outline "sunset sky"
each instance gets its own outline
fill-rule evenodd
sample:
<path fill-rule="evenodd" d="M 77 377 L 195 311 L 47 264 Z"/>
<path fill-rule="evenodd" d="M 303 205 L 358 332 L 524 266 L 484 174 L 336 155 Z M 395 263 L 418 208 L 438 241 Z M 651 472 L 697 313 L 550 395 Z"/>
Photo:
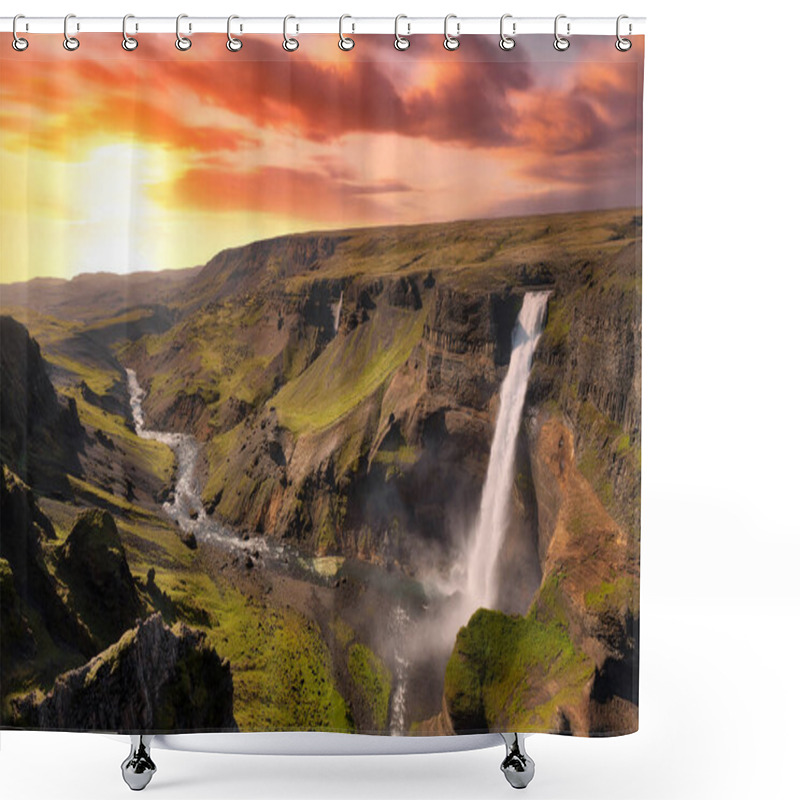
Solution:
<path fill-rule="evenodd" d="M 410 50 L 398 53 L 387 36 L 359 36 L 351 53 L 340 52 L 336 36 L 305 36 L 295 54 L 282 51 L 279 37 L 248 36 L 240 53 L 229 53 L 220 34 L 195 35 L 189 52 L 176 51 L 173 35 L 142 35 L 136 52 L 123 51 L 118 34 L 86 34 L 77 52 L 64 51 L 61 36 L 32 36 L 28 51 L 17 54 L 3 35 L 0 50 L 0 283 L 42 276 L 70 277 L 82 272 L 177 268 L 203 263 L 223 248 L 289 232 L 382 224 L 409 223 L 636 205 L 640 203 L 642 39 L 636 36 L 630 53 L 616 52 L 612 37 L 579 37 L 565 53 L 555 52 L 550 36 L 525 37 L 510 53 L 499 50 L 496 36 L 466 37 L 458 51 L 446 52 L 439 36 L 413 36 Z"/>

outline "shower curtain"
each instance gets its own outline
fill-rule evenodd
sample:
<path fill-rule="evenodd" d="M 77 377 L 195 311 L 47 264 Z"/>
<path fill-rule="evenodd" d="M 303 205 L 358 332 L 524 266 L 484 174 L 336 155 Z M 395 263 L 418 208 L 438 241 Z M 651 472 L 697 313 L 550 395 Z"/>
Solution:
<path fill-rule="evenodd" d="M 317 730 L 414 736 L 504 731 L 613 735 L 637 729 L 641 406 L 641 131 L 643 38 L 621 52 L 613 35 L 575 37 L 563 52 L 546 35 L 520 36 L 509 50 L 494 36 L 463 36 L 457 50 L 442 48 L 442 36 L 413 36 L 403 51 L 387 36 L 355 35 L 352 50 L 339 49 L 336 35 L 301 35 L 293 52 L 277 36 L 242 36 L 242 48 L 229 50 L 223 34 L 196 34 L 189 50 L 177 49 L 174 35 L 142 34 L 136 49 L 123 49 L 118 34 L 85 34 L 71 51 L 61 36 L 33 35 L 26 51 L 0 46 L 2 469 L 0 698 L 3 727 L 131 732 Z"/>

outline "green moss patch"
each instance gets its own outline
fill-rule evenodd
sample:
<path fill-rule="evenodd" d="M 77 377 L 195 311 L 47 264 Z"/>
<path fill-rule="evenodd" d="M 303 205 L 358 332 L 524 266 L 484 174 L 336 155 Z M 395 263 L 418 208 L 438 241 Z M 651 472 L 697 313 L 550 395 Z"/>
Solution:
<path fill-rule="evenodd" d="M 275 396 L 272 402 L 282 424 L 297 432 L 325 429 L 354 409 L 381 386 L 410 356 L 414 346 L 421 338 L 426 314 L 424 310 L 413 312 L 393 308 L 379 310 L 370 321 L 360 325 L 348 335 L 338 337 L 295 379 L 286 384 Z"/>
<path fill-rule="evenodd" d="M 355 644 L 350 647 L 348 658 L 348 670 L 355 686 L 357 695 L 369 710 L 371 717 L 371 730 L 378 732 L 385 731 L 388 725 L 389 705 L 391 690 L 391 673 L 375 653 L 363 644 Z"/>
<path fill-rule="evenodd" d="M 262 605 L 232 587 L 223 587 L 207 575 L 194 572 L 156 571 L 155 581 L 179 609 L 185 602 L 206 612 L 211 623 L 206 629 L 209 642 L 222 657 L 230 660 L 234 686 L 234 715 L 241 731 L 306 730 L 353 731 L 353 725 L 346 702 L 337 689 L 333 680 L 331 656 L 316 625 L 298 612 L 283 606 Z"/>
<path fill-rule="evenodd" d="M 572 321 L 571 304 L 569 305 L 562 300 L 553 297 L 548 304 L 548 312 L 547 323 L 543 334 L 545 338 L 545 342 L 552 347 L 560 347 L 566 345 L 569 337 Z"/>
<path fill-rule="evenodd" d="M 445 680 L 445 695 L 449 712 L 455 729 L 460 732 L 487 730 L 505 724 L 506 729 L 551 730 L 557 727 L 555 716 L 558 705 L 573 695 L 578 696 L 593 673 L 592 661 L 574 646 L 564 625 L 557 621 L 540 619 L 535 610 L 525 617 L 511 616 L 480 608 L 458 635 L 455 648 L 446 669 Z M 558 702 L 554 703 L 549 687 L 558 687 Z"/>
<path fill-rule="evenodd" d="M 629 576 L 621 576 L 609 581 L 604 581 L 598 586 L 585 592 L 584 601 L 588 609 L 599 614 L 609 611 L 617 613 L 622 609 L 628 609 L 638 615 L 639 599 L 638 581 Z"/>
<path fill-rule="evenodd" d="M 387 481 L 402 477 L 404 473 L 416 464 L 420 457 L 421 452 L 418 448 L 405 444 L 403 444 L 395 449 L 382 449 L 375 453 L 372 460 L 374 464 L 379 464 L 385 467 L 385 475 Z"/>

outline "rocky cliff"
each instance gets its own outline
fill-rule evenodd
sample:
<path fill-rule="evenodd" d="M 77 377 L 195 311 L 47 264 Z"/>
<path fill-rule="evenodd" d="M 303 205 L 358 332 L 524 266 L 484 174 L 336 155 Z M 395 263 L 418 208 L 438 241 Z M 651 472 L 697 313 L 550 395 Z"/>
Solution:
<path fill-rule="evenodd" d="M 142 732 L 216 731 L 237 729 L 233 716 L 233 689 L 230 668 L 205 642 L 203 635 L 180 625 L 174 629 L 167 628 L 159 614 L 154 614 L 83 666 L 58 677 L 52 690 L 45 695 L 35 693 L 16 700 L 12 704 L 15 726 L 55 730 Z"/>
<path fill-rule="evenodd" d="M 27 483 L 41 488 L 68 494 L 69 488 L 64 473 L 80 474 L 77 452 L 83 434 L 74 401 L 58 397 L 49 378 L 39 346 L 29 335 L 25 327 L 9 316 L 3 315 L 0 319 L 0 365 L 3 377 L 0 386 L 0 458 Z"/>
<path fill-rule="evenodd" d="M 30 612 L 40 617 L 48 636 L 68 649 L 74 649 L 88 656 L 96 652 L 91 636 L 70 611 L 60 593 L 58 584 L 46 562 L 46 549 L 57 547 L 55 531 L 50 520 L 41 510 L 31 489 L 3 465 L 0 487 L 0 556 L 6 563 L 4 582 L 19 625 L 28 629 Z M 12 667 L 20 662 L 4 658 L 6 683 Z M 6 628 L 3 627 L 4 645 Z M 33 650 L 38 646 L 34 639 Z"/>
<path fill-rule="evenodd" d="M 529 392 L 528 407 L 543 405 L 563 413 L 574 433 L 579 468 L 592 484 L 606 507 L 628 532 L 638 536 L 639 525 L 642 351 L 641 282 L 641 218 L 635 215 L 625 233 L 633 239 L 606 260 L 585 262 L 575 267 L 562 289 L 551 298 L 548 325 L 539 347 Z"/>
<path fill-rule="evenodd" d="M 55 573 L 63 588 L 61 593 L 75 618 L 86 631 L 96 652 L 110 645 L 134 624 L 143 611 L 143 605 L 129 568 L 124 549 L 113 517 L 107 510 L 91 509 L 80 513 L 65 540 L 54 553 Z"/>
<path fill-rule="evenodd" d="M 114 518 L 106 510 L 88 509 L 77 514 L 66 536 L 61 539 L 30 488 L 4 465 L 0 487 L 0 608 L 2 631 L 0 666 L 2 673 L 2 725 L 63 729 L 89 729 L 233 727 L 231 671 L 205 643 L 202 635 L 182 627 L 170 631 L 156 615 L 139 624 L 146 611 L 145 592 L 133 578 Z M 15 694 L 32 685 L 51 686 L 56 683 L 46 696 L 39 690 L 21 698 Z M 76 666 L 57 678 L 53 671 L 59 667 Z"/>
<path fill-rule="evenodd" d="M 0 556 L 7 561 L 10 577 L 18 597 L 39 616 L 50 637 L 68 649 L 73 649 L 88 657 L 107 646 L 135 623 L 144 607 L 131 575 L 114 519 L 106 510 L 90 509 L 79 513 L 66 539 L 59 543 L 51 521 L 42 511 L 31 489 L 4 466 L 0 490 L 2 533 L 0 540 Z"/>
<path fill-rule="evenodd" d="M 2 630 L 2 647 L 0 647 L 0 676 L 15 664 L 30 659 L 35 655 L 37 647 L 33 632 L 23 610 L 21 601 L 14 583 L 13 572 L 8 561 L 0 557 L 0 630 Z"/>

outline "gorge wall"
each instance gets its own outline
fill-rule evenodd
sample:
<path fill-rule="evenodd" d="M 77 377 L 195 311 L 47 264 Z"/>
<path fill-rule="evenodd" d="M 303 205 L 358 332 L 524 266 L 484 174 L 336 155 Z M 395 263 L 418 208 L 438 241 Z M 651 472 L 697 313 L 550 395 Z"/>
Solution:
<path fill-rule="evenodd" d="M 154 427 L 190 432 L 207 442 L 206 507 L 228 522 L 258 534 L 291 539 L 320 553 L 341 552 L 389 562 L 411 563 L 421 542 L 428 561 L 438 547 L 443 560 L 474 513 L 488 460 L 498 392 L 509 359 L 511 331 L 525 290 L 551 288 L 549 320 L 536 355 L 526 408 L 559 411 L 574 432 L 580 467 L 617 520 L 630 531 L 638 527 L 639 394 L 641 377 L 638 253 L 639 217 L 617 213 L 603 230 L 602 249 L 572 254 L 556 245 L 561 232 L 552 225 L 540 232 L 541 259 L 474 272 L 440 262 L 437 269 L 409 269 L 405 275 L 385 274 L 390 255 L 372 250 L 357 236 L 297 236 L 223 252 L 196 276 L 179 322 L 166 335 L 145 337 L 121 353 L 148 389 L 144 407 Z M 518 483 L 512 529 L 524 533 L 537 525 L 536 493 Z M 536 570 L 535 559 L 511 532 L 525 571 Z M 373 269 L 341 265 L 354 251 Z M 520 475 L 532 481 L 528 456 L 520 452 Z M 335 331 L 332 308 L 342 299 L 340 329 Z M 389 243 L 402 252 L 407 242 L 398 235 Z"/>
<path fill-rule="evenodd" d="M 58 396 L 48 377 L 39 346 L 29 335 L 25 327 L 10 316 L 3 314 L 0 318 L 0 359 L 3 379 L 0 383 L 0 457 L 26 481 L 44 489 L 69 493 L 64 477 L 65 472 L 80 472 L 76 450 L 80 447 L 83 434 L 74 403 Z"/>

